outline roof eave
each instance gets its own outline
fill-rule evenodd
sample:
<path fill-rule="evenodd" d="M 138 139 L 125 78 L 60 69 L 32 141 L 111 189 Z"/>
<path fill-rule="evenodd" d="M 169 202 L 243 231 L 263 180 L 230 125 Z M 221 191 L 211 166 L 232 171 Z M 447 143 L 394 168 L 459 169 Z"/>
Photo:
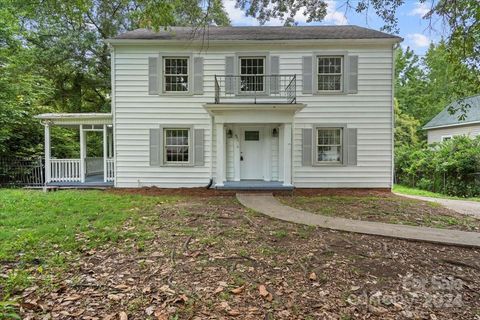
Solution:
<path fill-rule="evenodd" d="M 193 45 L 197 44 L 201 45 L 208 43 L 209 45 L 242 44 L 248 45 L 249 44 L 273 44 L 292 45 L 296 46 L 300 43 L 305 44 L 376 44 L 380 43 L 383 44 L 394 44 L 402 42 L 404 38 L 396 37 L 390 38 L 371 38 L 357 39 L 359 38 L 351 39 L 292 39 L 270 40 L 177 40 L 171 39 L 167 40 L 163 39 L 118 39 L 112 38 L 103 40 L 108 44 L 113 45 L 158 45 L 158 44 Z"/>
<path fill-rule="evenodd" d="M 453 127 L 469 125 L 480 124 L 480 121 L 469 121 L 471 122 L 467 122 L 459 123 L 449 124 L 434 126 L 429 126 L 425 125 L 422 129 L 423 130 L 442 129 L 441 128 Z"/>

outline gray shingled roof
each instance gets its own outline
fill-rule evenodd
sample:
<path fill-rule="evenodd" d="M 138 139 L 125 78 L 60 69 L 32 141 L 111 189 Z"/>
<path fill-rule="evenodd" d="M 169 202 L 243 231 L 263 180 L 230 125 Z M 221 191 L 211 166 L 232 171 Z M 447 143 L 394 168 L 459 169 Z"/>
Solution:
<path fill-rule="evenodd" d="M 401 37 L 381 32 L 376 30 L 351 25 L 349 26 L 305 26 L 285 27 L 281 26 L 237 27 L 213 27 L 211 26 L 206 29 L 201 29 L 197 30 L 190 27 L 172 27 L 167 30 L 161 30 L 158 32 L 146 29 L 138 29 L 121 34 L 112 39 L 171 40 L 208 40 L 212 41 L 219 40 L 304 40 L 308 39 L 312 40 L 319 39 L 396 39 L 401 42 Z"/>
<path fill-rule="evenodd" d="M 447 126 L 458 125 L 462 125 L 474 122 L 480 122 L 480 95 L 478 95 L 455 101 L 447 106 L 438 114 L 422 128 L 428 129 Z M 458 107 L 459 103 L 471 106 L 468 108 L 466 108 L 466 116 L 464 120 L 459 120 L 459 116 L 461 111 L 457 111 L 453 116 L 448 110 L 450 106 Z"/>

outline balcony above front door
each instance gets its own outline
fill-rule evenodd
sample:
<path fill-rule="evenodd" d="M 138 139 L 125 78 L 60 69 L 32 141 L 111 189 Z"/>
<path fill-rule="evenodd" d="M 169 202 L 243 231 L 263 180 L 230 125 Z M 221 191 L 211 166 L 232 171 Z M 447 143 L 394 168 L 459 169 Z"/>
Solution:
<path fill-rule="evenodd" d="M 296 104 L 296 75 L 266 75 L 248 74 L 246 75 L 215 75 L 215 104 L 231 103 L 250 104 L 270 103 L 281 104 Z"/>

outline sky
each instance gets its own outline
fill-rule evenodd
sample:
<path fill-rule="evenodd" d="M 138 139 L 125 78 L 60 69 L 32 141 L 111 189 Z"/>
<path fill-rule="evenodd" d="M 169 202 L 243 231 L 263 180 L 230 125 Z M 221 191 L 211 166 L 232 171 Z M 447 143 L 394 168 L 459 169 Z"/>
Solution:
<path fill-rule="evenodd" d="M 399 23 L 400 35 L 405 40 L 401 43 L 402 47 L 409 47 L 414 50 L 417 55 L 424 55 L 428 48 L 431 42 L 437 43 L 441 38 L 442 34 L 442 28 L 441 21 L 437 18 L 433 20 L 433 28 L 429 28 L 429 22 L 422 18 L 429 10 L 429 2 L 421 3 L 415 0 L 405 0 L 405 4 L 398 9 L 397 16 Z M 346 12 L 346 7 L 343 5 L 344 1 L 340 0 L 325 0 L 328 3 L 327 14 L 324 20 L 320 23 L 306 23 L 306 17 L 299 11 L 295 18 L 299 25 L 356 25 L 370 28 L 378 30 L 384 25 L 383 21 L 372 12 L 367 16 L 357 13 L 352 10 Z M 224 6 L 230 17 L 233 26 L 242 26 L 259 25 L 258 21 L 251 17 L 246 17 L 244 13 L 241 9 L 235 8 L 235 0 L 223 0 Z M 268 22 L 266 25 L 284 25 L 280 20 L 275 19 Z"/>

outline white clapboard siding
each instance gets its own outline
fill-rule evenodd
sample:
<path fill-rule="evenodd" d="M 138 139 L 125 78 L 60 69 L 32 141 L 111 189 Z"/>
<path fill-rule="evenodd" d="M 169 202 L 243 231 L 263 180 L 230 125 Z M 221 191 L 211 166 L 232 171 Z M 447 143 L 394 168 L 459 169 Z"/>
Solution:
<path fill-rule="evenodd" d="M 280 56 L 280 74 L 297 74 L 297 102 L 308 104 L 306 108 L 297 114 L 293 126 L 292 164 L 293 182 L 296 187 L 377 187 L 386 188 L 391 186 L 392 164 L 392 48 L 388 45 L 359 45 L 348 47 L 302 45 L 294 49 L 259 45 L 254 51 L 269 51 L 271 55 Z M 204 56 L 204 94 L 188 96 L 161 96 L 148 94 L 148 57 L 156 57 L 160 53 L 190 53 L 193 47 L 140 46 L 131 45 L 115 47 L 114 64 L 116 155 L 116 187 L 138 187 L 155 185 L 161 187 L 198 187 L 207 185 L 210 179 L 215 176 L 215 157 L 216 149 L 214 128 L 210 116 L 201 106 L 206 103 L 212 103 L 214 99 L 214 74 L 225 74 L 225 56 L 244 51 L 249 52 L 252 48 L 245 46 L 217 47 L 209 44 L 208 50 L 194 50 L 194 56 Z M 358 94 L 342 95 L 302 95 L 302 57 L 323 50 L 347 50 L 349 54 L 358 56 Z M 358 129 L 358 166 L 347 166 L 301 167 L 301 129 L 317 124 L 340 123 Z M 193 126 L 205 130 L 205 164 L 201 167 L 157 167 L 149 165 L 149 129 L 158 128 L 160 124 Z M 278 179 L 279 162 L 275 160 L 272 164 L 272 179 Z M 227 179 L 233 176 L 233 162 L 226 161 Z M 278 159 L 278 149 L 272 148 L 272 155 Z"/>
<path fill-rule="evenodd" d="M 466 136 L 475 137 L 480 134 L 480 124 L 476 124 L 472 125 L 468 125 L 449 127 L 436 129 L 432 129 L 428 130 L 428 143 L 440 142 L 442 141 L 442 137 L 449 136 L 465 135 Z"/>

